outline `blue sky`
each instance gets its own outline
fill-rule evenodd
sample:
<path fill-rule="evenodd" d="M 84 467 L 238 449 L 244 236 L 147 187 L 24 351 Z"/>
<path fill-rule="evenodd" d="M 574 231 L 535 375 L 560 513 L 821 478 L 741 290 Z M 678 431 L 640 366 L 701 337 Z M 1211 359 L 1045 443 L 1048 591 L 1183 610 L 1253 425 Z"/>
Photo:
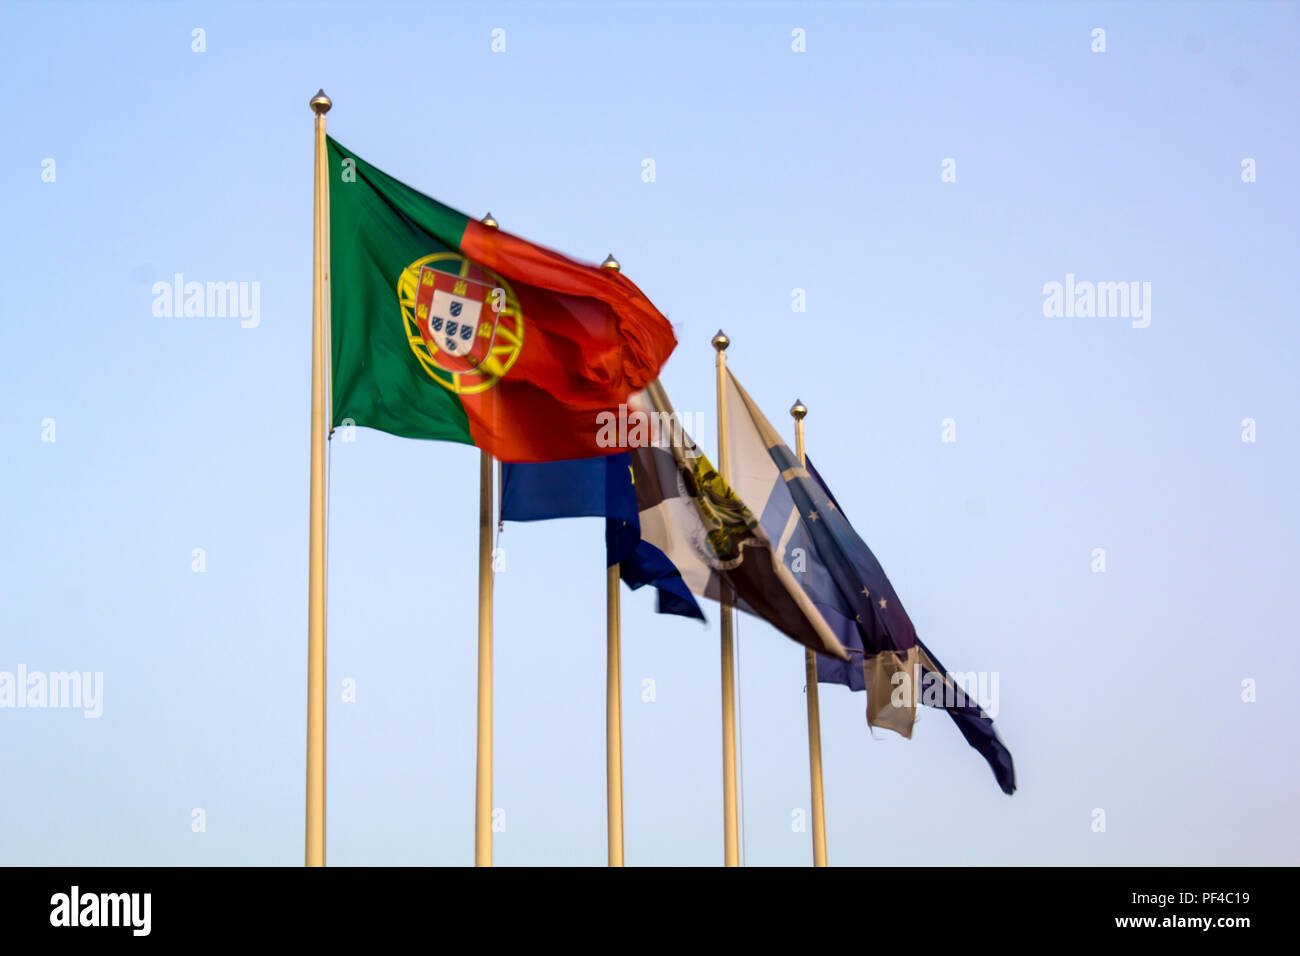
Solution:
<path fill-rule="evenodd" d="M 924 711 L 912 741 L 866 730 L 862 695 L 821 689 L 831 864 L 1285 864 L 1300 858 L 1296 740 L 1297 501 L 1296 268 L 1300 14 L 1295 4 L 599 4 L 6 4 L 0 12 L 0 125 L 3 129 L 0 356 L 0 670 L 103 672 L 103 716 L 67 709 L 0 709 L 0 863 L 299 864 L 303 837 L 312 149 L 310 96 L 322 86 L 334 100 L 329 132 L 369 161 L 444 202 L 587 261 L 612 253 L 675 325 L 680 344 L 661 377 L 676 407 L 713 417 L 712 332 L 727 329 L 732 370 L 780 428 L 796 395 L 808 404 L 808 451 L 886 570 L 925 642 L 954 670 L 998 673 L 998 730 L 1016 758 L 1020 790 L 1008 799 L 944 715 Z M 466 864 L 473 860 L 476 452 L 364 431 L 332 448 L 328 856 L 332 864 Z M 496 863 L 602 864 L 605 860 L 603 550 L 598 520 L 506 526 L 496 609 Z M 653 615 L 650 594 L 624 592 L 623 645 L 627 863 L 717 865 L 722 843 L 717 609 L 707 625 Z M 745 853 L 750 865 L 809 863 L 810 834 L 791 832 L 792 811 L 809 806 L 801 648 L 749 617 L 739 628 Z M 153 283 L 185 280 L 259 283 L 260 319 L 156 317 Z M 1150 320 L 1044 316 L 1044 287 L 1075 280 L 1150 283 Z"/>

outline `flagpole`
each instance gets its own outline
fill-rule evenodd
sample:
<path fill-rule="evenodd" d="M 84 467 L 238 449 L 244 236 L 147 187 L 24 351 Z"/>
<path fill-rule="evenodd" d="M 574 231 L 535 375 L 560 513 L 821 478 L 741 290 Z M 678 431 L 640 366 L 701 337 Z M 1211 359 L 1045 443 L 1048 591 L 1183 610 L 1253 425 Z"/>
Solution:
<path fill-rule="evenodd" d="M 325 459 L 327 350 L 325 312 L 326 275 L 325 246 L 328 227 L 328 174 L 326 154 L 326 115 L 333 102 L 321 90 L 309 101 L 315 117 L 312 354 L 310 435 L 308 647 L 305 838 L 305 866 L 325 866 L 325 690 L 326 680 L 325 615 Z"/>
<path fill-rule="evenodd" d="M 491 529 L 493 509 L 493 458 L 485 451 L 480 451 L 478 634 L 477 739 L 475 828 L 475 866 L 492 866 L 493 837 L 492 828 L 493 753 L 492 651 L 492 598 L 493 582 Z"/>
<path fill-rule="evenodd" d="M 606 693 L 608 855 L 608 865 L 612 867 L 624 867 L 621 731 L 621 659 L 620 636 L 620 566 L 614 563 L 606 571 L 607 647 L 607 684 Z"/>
<path fill-rule="evenodd" d="M 621 645 L 620 622 L 620 566 L 616 563 L 606 568 L 606 594 L 607 664 L 606 687 L 607 786 L 608 866 L 624 867 L 622 739 L 621 730 Z M 600 265 L 618 272 L 621 266 L 611 253 Z"/>
<path fill-rule="evenodd" d="M 493 834 L 492 830 L 493 796 L 493 598 L 492 529 L 494 505 L 493 488 L 493 458 L 485 451 L 480 451 L 480 469 L 478 627 L 476 781 L 475 816 L 475 866 L 493 866 Z M 498 223 L 489 211 L 480 221 L 488 228 L 498 228 Z"/>
<path fill-rule="evenodd" d="M 737 791 L 735 700 L 735 684 L 732 595 L 724 588 L 720 603 L 721 641 L 721 668 L 724 800 L 724 842 L 725 866 L 739 866 L 739 837 Z M 725 483 L 728 476 L 727 409 L 725 396 L 726 350 L 730 343 L 729 339 L 720 329 L 712 340 L 716 353 L 718 433 L 718 474 Z"/>
<path fill-rule="evenodd" d="M 827 867 L 827 851 L 825 825 L 824 796 L 816 652 L 805 648 L 804 653 L 809 744 L 813 837 L 814 867 Z M 804 428 L 803 420 L 807 413 L 807 407 L 797 398 L 790 411 L 795 423 L 796 453 L 801 467 L 806 467 Z"/>

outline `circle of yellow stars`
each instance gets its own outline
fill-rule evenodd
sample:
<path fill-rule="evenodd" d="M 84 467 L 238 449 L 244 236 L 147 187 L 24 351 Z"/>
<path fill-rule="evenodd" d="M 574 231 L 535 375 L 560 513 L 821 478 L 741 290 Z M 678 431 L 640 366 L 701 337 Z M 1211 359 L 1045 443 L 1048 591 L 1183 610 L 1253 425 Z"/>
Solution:
<path fill-rule="evenodd" d="M 809 512 L 808 517 L 810 521 L 815 522 L 819 520 L 821 515 L 814 509 Z M 887 608 L 887 598 L 881 597 L 876 604 L 883 610 Z M 865 597 L 870 598 L 870 591 L 864 586 L 860 593 Z M 827 506 L 831 511 L 835 509 L 834 502 L 829 502 Z M 860 623 L 860 616 L 857 617 Z"/>

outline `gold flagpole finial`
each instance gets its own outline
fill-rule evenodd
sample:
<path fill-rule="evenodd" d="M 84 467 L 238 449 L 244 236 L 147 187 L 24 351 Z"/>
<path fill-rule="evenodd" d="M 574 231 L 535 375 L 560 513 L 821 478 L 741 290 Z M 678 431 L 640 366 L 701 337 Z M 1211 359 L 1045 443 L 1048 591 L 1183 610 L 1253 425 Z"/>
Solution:
<path fill-rule="evenodd" d="M 498 228 L 499 224 L 490 211 L 481 220 L 482 224 L 490 228 Z"/>
<path fill-rule="evenodd" d="M 310 101 L 310 105 L 312 110 L 319 115 L 328 112 L 332 105 L 332 101 L 321 88 L 316 95 Z"/>
<path fill-rule="evenodd" d="M 724 351 L 729 347 L 730 341 L 729 337 L 720 329 L 712 339 L 712 344 L 715 349 L 720 352 Z"/>
<path fill-rule="evenodd" d="M 601 268 L 607 268 L 617 272 L 621 270 L 621 266 L 620 264 L 611 253 L 605 259 L 601 264 Z"/>
<path fill-rule="evenodd" d="M 805 417 L 808 410 L 801 400 L 796 399 L 795 404 L 791 407 L 790 412 L 791 416 L 797 421 L 802 421 Z"/>

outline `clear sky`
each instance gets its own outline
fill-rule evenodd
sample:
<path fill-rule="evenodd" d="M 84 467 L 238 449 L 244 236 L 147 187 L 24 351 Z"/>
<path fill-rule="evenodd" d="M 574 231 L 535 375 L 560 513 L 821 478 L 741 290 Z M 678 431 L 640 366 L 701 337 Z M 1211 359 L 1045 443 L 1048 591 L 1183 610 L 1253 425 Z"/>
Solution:
<path fill-rule="evenodd" d="M 863 695 L 821 688 L 831 864 L 1300 863 L 1297 750 L 1298 407 L 1296 315 L 1300 18 L 1296 4 L 383 4 L 6 4 L 0 8 L 0 284 L 0 672 L 103 672 L 102 711 L 0 708 L 0 863 L 300 864 L 303 840 L 313 92 L 330 94 L 329 132 L 369 161 L 444 202 L 587 261 L 612 253 L 675 325 L 680 344 L 661 377 L 677 409 L 707 416 L 702 446 L 715 448 L 712 332 L 726 328 L 732 369 L 779 428 L 796 395 L 808 404 L 808 452 L 888 573 L 923 638 L 951 669 L 998 674 L 997 726 L 1016 759 L 1020 791 L 1007 798 L 945 715 L 924 711 L 912 741 L 866 729 Z M 329 651 L 328 850 L 331 864 L 466 864 L 473 861 L 476 451 L 363 431 L 332 449 Z M 603 544 L 597 519 L 506 526 L 496 605 L 496 861 L 500 864 L 605 863 Z M 623 632 L 627 863 L 717 865 L 722 859 L 718 626 L 653 615 L 650 593 L 624 594 Z M 801 648 L 749 617 L 739 628 L 745 855 L 750 865 L 809 863 L 812 843 L 791 821 L 809 802 Z M 155 316 L 153 285 L 186 280 L 258 283 L 259 319 Z M 1045 284 L 1149 282 L 1148 320 L 1044 315 Z"/>

